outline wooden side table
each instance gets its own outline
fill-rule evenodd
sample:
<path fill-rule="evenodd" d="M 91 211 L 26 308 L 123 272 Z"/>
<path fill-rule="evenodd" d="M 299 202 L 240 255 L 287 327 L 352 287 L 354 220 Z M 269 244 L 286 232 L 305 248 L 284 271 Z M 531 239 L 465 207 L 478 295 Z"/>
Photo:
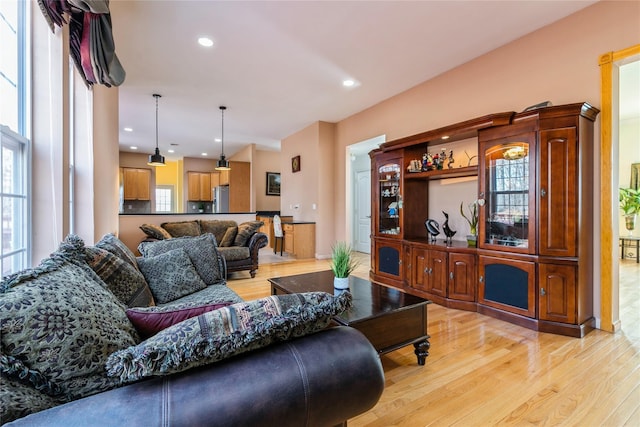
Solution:
<path fill-rule="evenodd" d="M 621 248 L 621 259 L 625 260 L 625 246 L 633 247 L 635 241 L 636 257 L 636 262 L 640 264 L 640 237 L 630 236 L 620 236 Z M 625 242 L 628 242 L 626 246 Z"/>

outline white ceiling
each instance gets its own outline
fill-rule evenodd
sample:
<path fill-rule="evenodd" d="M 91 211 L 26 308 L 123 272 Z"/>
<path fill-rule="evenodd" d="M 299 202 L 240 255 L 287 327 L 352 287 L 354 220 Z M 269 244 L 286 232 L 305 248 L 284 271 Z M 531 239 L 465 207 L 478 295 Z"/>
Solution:
<path fill-rule="evenodd" d="M 126 152 L 135 144 L 140 152 L 151 153 L 155 145 L 155 100 L 151 94 L 159 92 L 159 144 L 161 153 L 166 156 L 171 144 L 177 144 L 175 156 L 199 156 L 203 152 L 216 159 L 222 147 L 213 138 L 220 137 L 221 119 L 219 105 L 225 105 L 224 136 L 225 154 L 229 157 L 248 143 L 254 143 L 261 149 L 279 149 L 280 140 L 319 120 L 336 122 L 590 5 L 596 1 L 196 1 L 112 0 L 110 6 L 117 54 L 128 75 L 119 92 L 120 149 Z M 214 40 L 214 47 L 204 48 L 196 44 L 199 36 L 207 36 Z M 342 80 L 352 78 L 358 83 L 352 88 L 342 87 Z M 125 127 L 133 128 L 133 132 L 124 132 Z"/>

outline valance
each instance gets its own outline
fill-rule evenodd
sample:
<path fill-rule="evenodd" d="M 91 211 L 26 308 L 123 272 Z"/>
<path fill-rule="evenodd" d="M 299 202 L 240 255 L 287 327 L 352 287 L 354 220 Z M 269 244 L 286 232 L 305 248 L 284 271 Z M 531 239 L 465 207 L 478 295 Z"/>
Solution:
<path fill-rule="evenodd" d="M 113 39 L 111 18 L 107 0 L 37 0 L 40 8 L 52 31 L 58 26 L 69 25 L 69 34 L 70 54 L 78 71 L 88 85 L 96 84 L 102 84 L 109 87 L 121 85 L 124 81 L 126 74 L 115 52 L 115 44 Z"/>

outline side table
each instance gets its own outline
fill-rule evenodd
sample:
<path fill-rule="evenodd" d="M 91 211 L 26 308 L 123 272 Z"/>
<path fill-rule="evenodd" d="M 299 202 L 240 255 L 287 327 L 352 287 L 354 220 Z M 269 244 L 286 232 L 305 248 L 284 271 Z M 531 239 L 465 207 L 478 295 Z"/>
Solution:
<path fill-rule="evenodd" d="M 635 241 L 636 257 L 636 262 L 640 264 L 640 237 L 630 236 L 620 236 L 621 248 L 621 259 L 625 260 L 625 246 L 633 247 Z M 626 246 L 625 242 L 628 242 Z"/>

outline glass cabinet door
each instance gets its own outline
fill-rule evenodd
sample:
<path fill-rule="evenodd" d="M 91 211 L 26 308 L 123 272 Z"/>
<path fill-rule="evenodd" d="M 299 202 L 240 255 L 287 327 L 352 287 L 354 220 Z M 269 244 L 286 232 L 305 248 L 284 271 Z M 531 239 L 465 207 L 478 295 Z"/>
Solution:
<path fill-rule="evenodd" d="M 385 235 L 401 235 L 401 216 L 400 211 L 402 207 L 401 190 L 401 170 L 400 159 L 392 161 L 388 161 L 378 167 L 377 174 L 379 204 L 378 202 L 378 234 Z"/>
<path fill-rule="evenodd" d="M 495 141 L 487 141 L 482 148 L 483 165 L 480 200 L 484 204 L 480 219 L 483 223 L 480 238 L 480 246 L 486 248 L 500 248 L 514 252 L 533 253 L 535 249 L 535 164 L 533 160 L 535 135 L 531 133 L 507 140 Z"/>

